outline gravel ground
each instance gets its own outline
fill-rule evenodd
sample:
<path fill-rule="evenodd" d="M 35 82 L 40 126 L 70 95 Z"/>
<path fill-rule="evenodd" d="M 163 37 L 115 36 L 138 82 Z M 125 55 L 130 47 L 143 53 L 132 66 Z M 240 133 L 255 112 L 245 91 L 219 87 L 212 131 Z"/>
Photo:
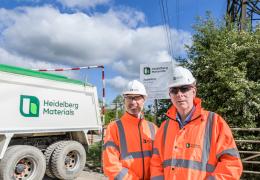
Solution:
<path fill-rule="evenodd" d="M 77 180 L 108 180 L 108 178 L 103 175 L 103 174 L 91 171 L 92 170 L 85 169 L 78 178 L 74 179 Z M 42 180 L 53 180 L 53 179 L 46 177 Z"/>
<path fill-rule="evenodd" d="M 94 172 L 84 171 L 83 171 L 80 177 L 79 177 L 75 180 L 108 180 L 108 178 L 103 175 L 104 174 Z"/>

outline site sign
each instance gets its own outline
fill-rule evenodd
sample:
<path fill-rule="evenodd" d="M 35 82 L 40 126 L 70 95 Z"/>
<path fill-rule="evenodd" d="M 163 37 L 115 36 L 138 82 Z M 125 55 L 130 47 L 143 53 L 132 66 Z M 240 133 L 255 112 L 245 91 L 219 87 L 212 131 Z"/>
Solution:
<path fill-rule="evenodd" d="M 140 67 L 140 80 L 144 85 L 146 88 L 148 94 L 148 98 L 151 99 L 169 99 L 168 90 L 168 84 L 170 77 L 172 73 L 172 62 L 162 62 L 164 63 L 145 64 L 141 64 Z"/>

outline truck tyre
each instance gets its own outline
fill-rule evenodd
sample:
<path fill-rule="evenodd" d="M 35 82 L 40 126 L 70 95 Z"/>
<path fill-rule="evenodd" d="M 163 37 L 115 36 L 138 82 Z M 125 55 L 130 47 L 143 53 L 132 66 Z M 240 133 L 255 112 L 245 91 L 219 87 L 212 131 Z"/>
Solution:
<path fill-rule="evenodd" d="M 59 144 L 55 149 L 52 155 L 51 160 L 51 169 L 56 178 L 69 180 L 74 179 L 79 176 L 85 166 L 86 160 L 86 152 L 83 146 L 79 142 L 75 141 L 67 141 Z"/>
<path fill-rule="evenodd" d="M 0 179 L 6 180 L 17 179 L 22 179 L 31 180 L 42 179 L 44 176 L 46 166 L 45 162 L 45 158 L 42 152 L 37 148 L 32 146 L 24 145 L 16 145 L 9 148 L 8 148 L 3 158 L 0 163 Z"/>
<path fill-rule="evenodd" d="M 52 155 L 56 147 L 60 144 L 64 142 L 69 142 L 67 141 L 60 141 L 56 142 L 47 147 L 47 148 L 44 153 L 46 161 L 46 169 L 45 174 L 51 178 L 55 178 L 55 176 L 52 171 L 51 168 L 52 164 L 51 166 L 51 161 Z"/>

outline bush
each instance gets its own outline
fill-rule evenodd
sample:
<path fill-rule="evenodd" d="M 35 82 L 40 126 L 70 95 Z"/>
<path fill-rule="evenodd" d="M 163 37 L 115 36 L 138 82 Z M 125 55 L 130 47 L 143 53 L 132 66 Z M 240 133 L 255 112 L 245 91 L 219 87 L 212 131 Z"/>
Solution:
<path fill-rule="evenodd" d="M 95 170 L 96 169 L 100 169 L 101 165 L 102 146 L 102 141 L 100 141 L 95 143 L 94 143 L 91 145 L 90 146 L 87 153 L 87 166 L 90 168 Z"/>

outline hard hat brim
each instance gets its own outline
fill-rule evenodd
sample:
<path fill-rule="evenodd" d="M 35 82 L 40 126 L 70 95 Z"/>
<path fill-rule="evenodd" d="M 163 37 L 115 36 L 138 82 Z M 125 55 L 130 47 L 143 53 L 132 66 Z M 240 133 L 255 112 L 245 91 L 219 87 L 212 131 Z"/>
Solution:
<path fill-rule="evenodd" d="M 125 95 L 129 95 L 127 94 L 132 95 L 141 95 L 147 97 L 147 94 L 143 94 L 139 92 L 130 91 L 126 91 L 122 94 Z"/>
<path fill-rule="evenodd" d="M 195 83 L 195 81 L 192 83 L 173 83 L 168 85 L 168 88 L 177 87 L 188 85 L 191 85 Z"/>

